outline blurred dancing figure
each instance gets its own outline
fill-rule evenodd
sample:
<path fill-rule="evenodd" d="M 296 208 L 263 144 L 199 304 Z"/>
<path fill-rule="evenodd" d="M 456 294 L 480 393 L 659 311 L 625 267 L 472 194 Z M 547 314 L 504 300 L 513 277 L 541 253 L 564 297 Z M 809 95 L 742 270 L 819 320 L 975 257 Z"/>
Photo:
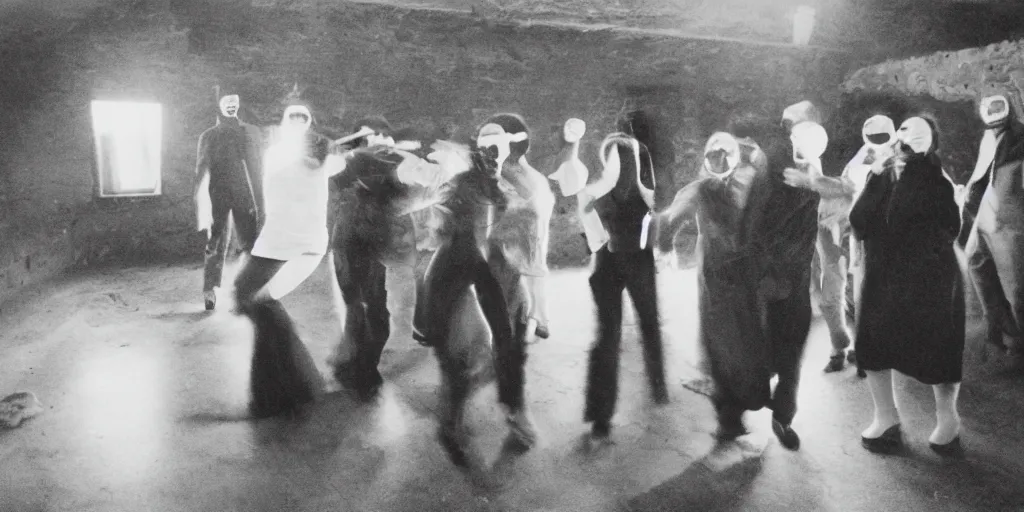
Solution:
<path fill-rule="evenodd" d="M 248 259 L 235 280 L 237 308 L 254 323 L 255 343 L 251 368 L 250 413 L 257 418 L 297 412 L 301 406 L 314 400 L 322 385 L 322 380 L 290 317 L 279 300 L 301 284 L 318 266 L 328 247 L 327 215 L 328 201 L 328 178 L 344 170 L 345 160 L 328 139 L 309 130 L 313 115 L 305 105 L 290 105 L 285 109 L 281 125 L 265 156 L 265 196 L 266 220 Z"/>

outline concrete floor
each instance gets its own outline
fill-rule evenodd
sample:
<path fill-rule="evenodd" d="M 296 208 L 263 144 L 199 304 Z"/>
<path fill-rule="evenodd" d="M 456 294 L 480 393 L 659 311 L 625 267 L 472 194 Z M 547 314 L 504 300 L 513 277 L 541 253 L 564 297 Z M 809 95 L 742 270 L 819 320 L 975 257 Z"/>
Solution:
<path fill-rule="evenodd" d="M 558 271 L 551 276 L 552 338 L 530 348 L 527 395 L 543 439 L 533 451 L 517 456 L 500 451 L 505 432 L 491 386 L 476 396 L 471 416 L 479 446 L 495 461 L 494 473 L 507 484 L 501 489 L 477 490 L 449 462 L 434 439 L 437 373 L 434 357 L 408 337 L 412 300 L 401 271 L 390 277 L 395 330 L 382 367 L 388 383 L 381 403 L 361 406 L 336 386 L 305 420 L 248 422 L 245 414 L 251 330 L 245 321 L 228 313 L 228 300 L 213 314 L 202 312 L 199 265 L 102 271 L 41 286 L 4 305 L 0 317 L 0 396 L 23 389 L 37 393 L 46 411 L 15 430 L 0 431 L 0 511 L 434 511 L 709 511 L 713 510 L 912 511 L 1024 510 L 1024 379 L 1020 370 L 994 359 L 983 365 L 972 337 L 961 400 L 967 460 L 942 460 L 926 447 L 932 424 L 931 390 L 913 382 L 900 386 L 910 448 L 905 456 L 884 457 L 868 453 L 859 446 L 859 433 L 869 420 L 871 398 L 852 370 L 827 376 L 821 372 L 829 350 L 825 326 L 816 319 L 807 352 L 799 414 L 794 425 L 804 440 L 801 452 L 783 450 L 771 434 L 765 410 L 747 416 L 754 431 L 747 443 L 713 449 L 714 416 L 706 398 L 682 388 L 681 379 L 695 376 L 695 281 L 693 271 L 665 271 L 659 276 L 673 403 L 658 410 L 648 405 L 635 329 L 626 328 L 621 393 L 613 446 L 595 453 L 580 449 L 582 395 L 587 349 L 595 329 L 585 270 Z M 325 375 L 340 328 L 337 293 L 324 266 L 286 300 Z"/>

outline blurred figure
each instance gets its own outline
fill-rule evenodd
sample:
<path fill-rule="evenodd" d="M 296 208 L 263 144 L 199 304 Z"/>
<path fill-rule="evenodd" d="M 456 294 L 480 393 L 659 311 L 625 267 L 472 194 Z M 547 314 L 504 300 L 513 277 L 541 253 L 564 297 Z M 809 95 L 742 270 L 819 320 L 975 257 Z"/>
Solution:
<path fill-rule="evenodd" d="M 633 137 L 621 132 L 608 135 L 602 144 L 600 153 L 604 169 L 600 183 L 613 185 L 607 189 L 594 191 L 592 204 L 585 205 L 585 211 L 596 210 L 611 239 L 596 252 L 589 282 L 597 306 L 598 338 L 590 350 L 584 421 L 591 424 L 591 440 L 600 443 L 608 441 L 618 396 L 619 363 L 622 333 L 622 291 L 627 290 L 634 305 L 640 326 L 645 366 L 651 399 L 657 404 L 665 404 L 669 400 L 665 379 L 663 352 L 657 297 L 652 229 L 655 183 L 655 174 L 647 148 Z"/>
<path fill-rule="evenodd" d="M 897 450 L 902 444 L 899 415 L 893 393 L 893 369 L 933 387 L 936 403 L 937 424 L 929 438 L 932 449 L 941 454 L 949 454 L 960 449 L 960 420 L 956 406 L 961 378 L 965 330 L 965 310 L 961 276 L 953 245 L 961 224 L 952 183 L 946 178 L 936 151 L 939 141 L 934 121 L 921 117 L 912 117 L 903 122 L 898 132 L 899 146 L 897 155 L 889 159 L 883 169 L 874 168 L 849 217 L 854 235 L 864 243 L 865 274 L 860 300 L 856 340 L 858 365 L 865 370 L 874 405 L 874 421 L 862 432 L 862 445 L 870 451 L 887 453 Z"/>
<path fill-rule="evenodd" d="M 265 192 L 266 220 L 249 256 L 235 280 L 236 303 L 239 310 L 254 323 L 255 344 L 252 359 L 250 389 L 250 413 L 258 418 L 297 413 L 303 405 L 313 401 L 323 385 L 322 378 L 280 300 L 303 282 L 318 266 L 328 248 L 327 210 L 328 206 L 328 178 L 344 170 L 345 163 L 340 151 L 326 138 L 310 130 L 312 115 L 308 107 L 297 104 L 286 107 L 278 132 L 265 157 Z"/>
<path fill-rule="evenodd" d="M 1024 179 L 1020 170 L 1024 162 L 1024 125 L 1017 119 L 1007 98 L 1001 94 L 982 99 L 980 115 L 986 126 L 981 143 L 976 167 L 966 186 L 962 212 L 963 224 L 958 241 L 964 248 L 971 280 L 978 294 L 988 325 L 987 341 L 1013 355 L 1022 355 L 1022 330 L 1024 326 Z"/>
<path fill-rule="evenodd" d="M 740 142 L 729 133 L 719 132 L 712 135 L 705 145 L 703 165 L 698 178 L 680 190 L 669 207 L 658 215 L 660 251 L 667 253 L 673 250 L 672 240 L 685 219 L 696 214 L 698 233 L 697 245 L 699 340 L 703 356 L 702 364 L 712 383 L 711 398 L 717 412 L 718 426 L 716 437 L 721 441 L 729 441 L 747 433 L 742 417 L 745 410 L 758 410 L 770 404 L 771 396 L 770 382 L 771 376 L 770 353 L 764 321 L 765 307 L 758 293 L 761 279 L 761 260 L 751 241 L 753 237 L 750 226 L 757 217 L 756 207 L 764 201 L 758 196 L 767 190 L 754 188 L 766 179 L 767 167 L 763 153 L 753 143 L 741 148 Z"/>
<path fill-rule="evenodd" d="M 846 361 L 855 362 L 854 350 L 846 351 L 854 330 L 848 324 L 848 318 L 857 316 L 853 306 L 858 300 L 863 273 L 863 256 L 860 242 L 850 235 L 849 212 L 855 199 L 863 188 L 872 167 L 880 167 L 894 152 L 896 133 L 893 121 L 885 115 L 875 115 L 866 120 L 862 127 L 864 145 L 845 167 L 841 176 L 837 178 L 788 170 L 785 175 L 787 184 L 812 190 L 822 195 L 819 207 L 819 229 L 816 254 L 821 272 L 819 286 L 822 314 L 829 328 L 833 349 L 825 369 L 829 373 L 844 370 Z M 849 285 L 852 289 L 854 299 L 851 305 L 847 300 Z M 843 245 L 848 247 L 848 258 L 843 256 Z M 847 274 L 852 276 L 853 283 L 847 283 Z M 863 370 L 858 369 L 858 376 L 865 377 Z M 854 310 L 844 312 L 844 305 Z"/>
<path fill-rule="evenodd" d="M 239 94 L 223 94 L 219 100 L 219 111 L 216 124 L 203 132 L 198 140 L 195 189 L 194 194 L 197 208 L 198 230 L 207 232 L 208 238 L 204 253 L 205 260 L 203 292 L 206 311 L 215 309 L 217 298 L 215 290 L 221 286 L 224 265 L 232 232 L 229 217 L 233 222 L 240 244 L 245 252 L 250 252 L 259 232 L 262 195 L 262 171 L 261 167 L 262 137 L 259 128 L 241 121 L 237 116 L 240 105 Z"/>

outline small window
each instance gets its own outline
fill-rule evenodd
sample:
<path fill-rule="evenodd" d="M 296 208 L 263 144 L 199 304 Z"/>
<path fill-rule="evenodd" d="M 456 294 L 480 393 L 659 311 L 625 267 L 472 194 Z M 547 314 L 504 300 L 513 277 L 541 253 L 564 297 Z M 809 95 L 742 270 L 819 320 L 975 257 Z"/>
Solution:
<path fill-rule="evenodd" d="M 99 197 L 153 196 L 161 194 L 162 108 L 160 103 L 94 100 L 91 107 L 96 152 L 97 190 Z"/>

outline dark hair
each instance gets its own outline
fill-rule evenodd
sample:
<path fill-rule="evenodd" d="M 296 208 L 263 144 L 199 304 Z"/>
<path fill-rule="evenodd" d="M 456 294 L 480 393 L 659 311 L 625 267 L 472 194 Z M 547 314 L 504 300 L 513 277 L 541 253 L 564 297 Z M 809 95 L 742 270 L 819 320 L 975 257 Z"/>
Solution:
<path fill-rule="evenodd" d="M 368 116 L 358 120 L 354 125 L 352 129 L 353 133 L 359 131 L 364 126 L 368 127 L 383 135 L 388 136 L 392 135 L 393 129 L 389 122 L 382 116 Z"/>
<path fill-rule="evenodd" d="M 530 142 L 530 130 L 525 120 L 521 115 L 512 113 L 501 113 L 493 115 L 486 120 L 483 124 L 488 124 L 493 123 L 502 127 L 506 133 L 512 133 L 527 132 L 527 138 L 523 141 L 511 143 L 509 160 L 514 162 L 529 152 Z M 476 128 L 478 133 L 482 125 Z"/>

